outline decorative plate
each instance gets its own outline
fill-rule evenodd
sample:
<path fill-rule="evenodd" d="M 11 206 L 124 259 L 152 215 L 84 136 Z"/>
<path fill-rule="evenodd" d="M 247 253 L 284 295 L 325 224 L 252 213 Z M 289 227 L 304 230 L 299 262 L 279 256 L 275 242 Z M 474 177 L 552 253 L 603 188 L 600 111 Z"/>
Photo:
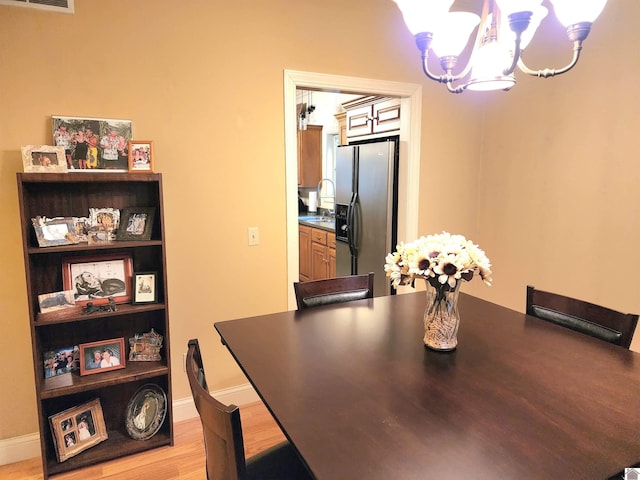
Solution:
<path fill-rule="evenodd" d="M 131 438 L 138 440 L 147 440 L 156 434 L 162 425 L 166 415 L 167 400 L 165 392 L 158 385 L 152 384 L 146 384 L 137 390 L 130 400 L 127 406 L 126 419 L 126 429 Z"/>

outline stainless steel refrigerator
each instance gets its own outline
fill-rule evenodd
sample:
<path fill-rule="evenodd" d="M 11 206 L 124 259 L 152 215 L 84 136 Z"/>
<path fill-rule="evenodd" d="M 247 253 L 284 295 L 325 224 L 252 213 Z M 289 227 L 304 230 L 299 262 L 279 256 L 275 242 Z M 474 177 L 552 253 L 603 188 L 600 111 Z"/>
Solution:
<path fill-rule="evenodd" d="M 374 295 L 379 296 L 391 294 L 390 283 L 384 272 L 385 256 L 394 249 L 397 241 L 397 186 L 398 144 L 396 136 L 395 140 L 378 141 L 338 147 L 336 160 L 336 271 L 338 276 L 375 272 Z"/>

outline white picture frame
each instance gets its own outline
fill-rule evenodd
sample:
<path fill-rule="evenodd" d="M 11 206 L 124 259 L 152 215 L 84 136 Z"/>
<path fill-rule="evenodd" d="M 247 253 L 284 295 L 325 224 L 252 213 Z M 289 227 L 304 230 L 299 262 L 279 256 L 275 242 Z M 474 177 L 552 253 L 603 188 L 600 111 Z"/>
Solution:
<path fill-rule="evenodd" d="M 64 148 L 60 147 L 45 145 L 36 146 L 34 145 L 28 145 L 21 148 L 24 172 L 47 173 L 67 173 L 67 163 Z"/>

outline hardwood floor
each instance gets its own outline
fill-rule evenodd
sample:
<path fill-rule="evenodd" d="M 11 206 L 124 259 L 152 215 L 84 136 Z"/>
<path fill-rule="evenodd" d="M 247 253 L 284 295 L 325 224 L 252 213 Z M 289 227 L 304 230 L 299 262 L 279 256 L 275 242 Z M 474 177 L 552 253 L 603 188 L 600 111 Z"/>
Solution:
<path fill-rule="evenodd" d="M 187 480 L 202 480 L 206 478 L 204 445 L 199 417 L 178 423 L 174 426 L 174 446 L 160 448 L 52 477 L 56 480 L 97 480 L 101 479 L 118 480 L 124 479 L 131 480 L 172 480 L 176 479 Z M 262 402 L 240 407 L 246 457 L 251 456 L 285 439 L 281 431 Z M 0 480 L 42 480 L 43 476 L 40 458 L 36 458 L 0 467 Z"/>

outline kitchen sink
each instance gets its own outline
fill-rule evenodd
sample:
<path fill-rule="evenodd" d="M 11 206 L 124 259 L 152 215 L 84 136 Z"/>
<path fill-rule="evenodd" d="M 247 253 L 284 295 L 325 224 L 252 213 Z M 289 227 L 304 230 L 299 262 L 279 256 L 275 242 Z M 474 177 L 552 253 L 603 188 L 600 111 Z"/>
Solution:
<path fill-rule="evenodd" d="M 301 221 L 320 222 L 332 222 L 336 219 L 335 218 L 330 216 L 314 215 L 309 215 L 307 216 L 300 216 L 297 218 Z"/>

